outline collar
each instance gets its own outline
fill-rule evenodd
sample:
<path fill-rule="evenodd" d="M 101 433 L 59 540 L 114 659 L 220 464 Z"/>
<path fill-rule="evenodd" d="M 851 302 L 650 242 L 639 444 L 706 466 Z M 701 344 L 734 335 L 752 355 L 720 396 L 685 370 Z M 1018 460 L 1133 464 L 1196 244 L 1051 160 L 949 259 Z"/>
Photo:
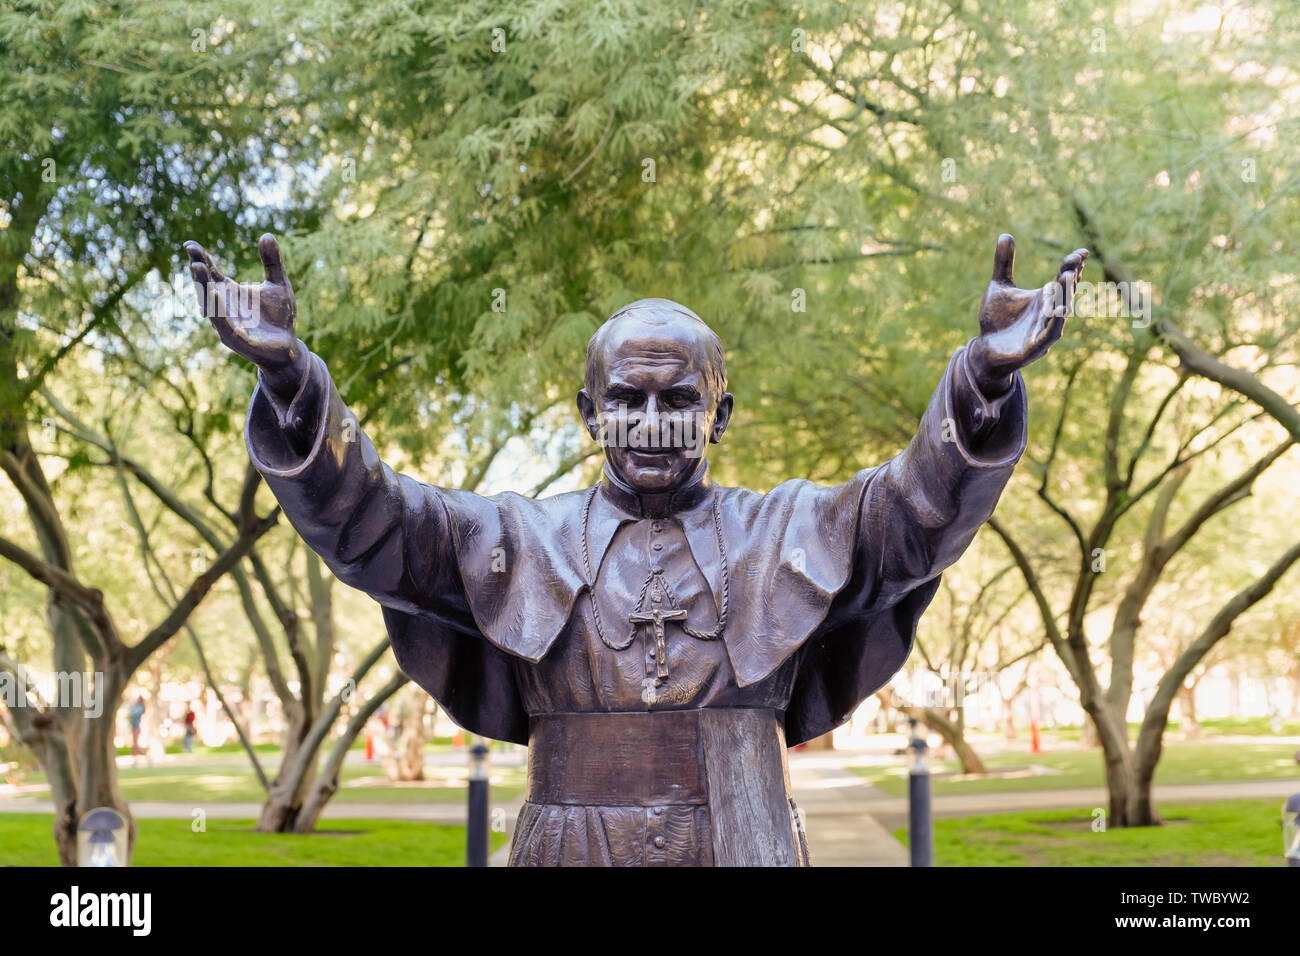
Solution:
<path fill-rule="evenodd" d="M 708 463 L 707 459 L 686 486 L 663 493 L 645 493 L 634 490 L 610 471 L 607 463 L 604 468 L 600 487 L 602 495 L 612 504 L 627 514 L 639 518 L 661 518 L 690 510 L 707 498 L 713 486 L 708 473 Z"/>

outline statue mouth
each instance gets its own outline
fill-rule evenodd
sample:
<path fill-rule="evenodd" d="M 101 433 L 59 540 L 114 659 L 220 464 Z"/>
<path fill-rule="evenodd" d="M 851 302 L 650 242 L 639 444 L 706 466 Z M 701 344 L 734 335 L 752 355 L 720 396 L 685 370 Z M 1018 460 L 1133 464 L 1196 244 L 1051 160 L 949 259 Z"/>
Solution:
<path fill-rule="evenodd" d="M 644 459 L 655 461 L 659 461 L 666 458 L 672 457 L 680 453 L 682 449 L 674 447 L 658 449 L 650 448 L 632 449 L 628 449 L 627 453 L 630 458 L 639 460 Z"/>

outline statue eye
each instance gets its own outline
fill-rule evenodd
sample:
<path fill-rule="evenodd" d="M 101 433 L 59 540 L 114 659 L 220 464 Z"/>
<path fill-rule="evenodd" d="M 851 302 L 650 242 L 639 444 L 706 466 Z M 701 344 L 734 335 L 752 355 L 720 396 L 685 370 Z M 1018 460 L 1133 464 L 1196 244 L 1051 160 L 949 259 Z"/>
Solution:
<path fill-rule="evenodd" d="M 606 400 L 617 406 L 625 406 L 629 408 L 637 408 L 644 404 L 645 397 L 643 393 L 630 389 L 619 388 L 609 390 L 606 394 Z"/>

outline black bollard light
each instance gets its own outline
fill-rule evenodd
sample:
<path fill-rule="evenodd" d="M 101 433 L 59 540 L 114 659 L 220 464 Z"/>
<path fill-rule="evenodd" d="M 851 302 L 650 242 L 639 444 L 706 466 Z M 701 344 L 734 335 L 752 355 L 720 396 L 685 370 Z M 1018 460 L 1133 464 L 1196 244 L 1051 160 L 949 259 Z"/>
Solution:
<path fill-rule="evenodd" d="M 1287 799 L 1282 809 L 1283 823 L 1284 855 L 1286 865 L 1290 867 L 1300 867 L 1300 794 L 1295 794 Z"/>
<path fill-rule="evenodd" d="M 87 812 L 79 822 L 77 837 L 78 867 L 123 867 L 127 865 L 128 828 L 125 818 L 112 807 L 100 807 Z"/>
<path fill-rule="evenodd" d="M 471 761 L 468 788 L 467 837 L 467 867 L 488 867 L 488 772 L 487 757 L 490 749 L 480 741 L 474 744 L 470 750 Z"/>
<path fill-rule="evenodd" d="M 908 718 L 912 736 L 909 745 L 913 758 L 909 773 L 909 840 L 911 867 L 933 867 L 933 829 L 931 807 L 930 773 L 927 760 L 927 745 L 924 737 L 917 732 L 918 722 L 917 718 Z"/>

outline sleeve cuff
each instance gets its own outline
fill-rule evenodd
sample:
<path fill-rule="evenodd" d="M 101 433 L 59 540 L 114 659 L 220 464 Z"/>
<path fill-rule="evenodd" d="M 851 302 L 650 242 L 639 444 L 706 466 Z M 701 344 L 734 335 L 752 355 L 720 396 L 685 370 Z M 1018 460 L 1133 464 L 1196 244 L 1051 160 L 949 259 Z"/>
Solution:
<path fill-rule="evenodd" d="M 293 399 L 286 408 L 281 400 L 270 387 L 261 369 L 257 370 L 258 387 L 269 402 L 281 429 L 298 431 L 303 427 L 303 407 L 307 384 L 310 379 L 315 358 L 314 354 L 307 350 L 307 359 L 304 363 L 302 375 Z"/>
<path fill-rule="evenodd" d="M 1017 386 L 1021 384 L 1022 378 L 1019 372 L 1014 373 L 1011 386 L 1006 392 L 994 399 L 988 399 L 979 387 L 970 363 L 970 349 L 969 344 L 961 350 L 960 376 L 961 382 L 972 399 L 972 422 L 978 433 L 985 431 L 999 420 L 1007 403 L 1017 391 Z"/>
<path fill-rule="evenodd" d="M 947 417 L 953 423 L 951 439 L 964 459 L 971 465 L 987 467 L 1000 467 L 1016 463 L 1027 444 L 1027 402 L 1023 376 L 1017 371 L 1012 377 L 1012 386 L 1006 393 L 992 400 L 988 399 L 978 387 L 969 363 L 969 347 L 965 346 L 957 354 L 947 401 Z"/>
<path fill-rule="evenodd" d="M 287 408 L 271 392 L 259 371 L 259 382 L 254 392 L 245 426 L 245 442 L 254 466 L 266 476 L 291 477 L 300 474 L 315 459 L 331 428 L 341 428 L 341 420 L 347 413 L 344 407 L 335 408 L 331 398 L 332 386 L 322 360 L 308 352 L 307 371 L 302 384 Z"/>

